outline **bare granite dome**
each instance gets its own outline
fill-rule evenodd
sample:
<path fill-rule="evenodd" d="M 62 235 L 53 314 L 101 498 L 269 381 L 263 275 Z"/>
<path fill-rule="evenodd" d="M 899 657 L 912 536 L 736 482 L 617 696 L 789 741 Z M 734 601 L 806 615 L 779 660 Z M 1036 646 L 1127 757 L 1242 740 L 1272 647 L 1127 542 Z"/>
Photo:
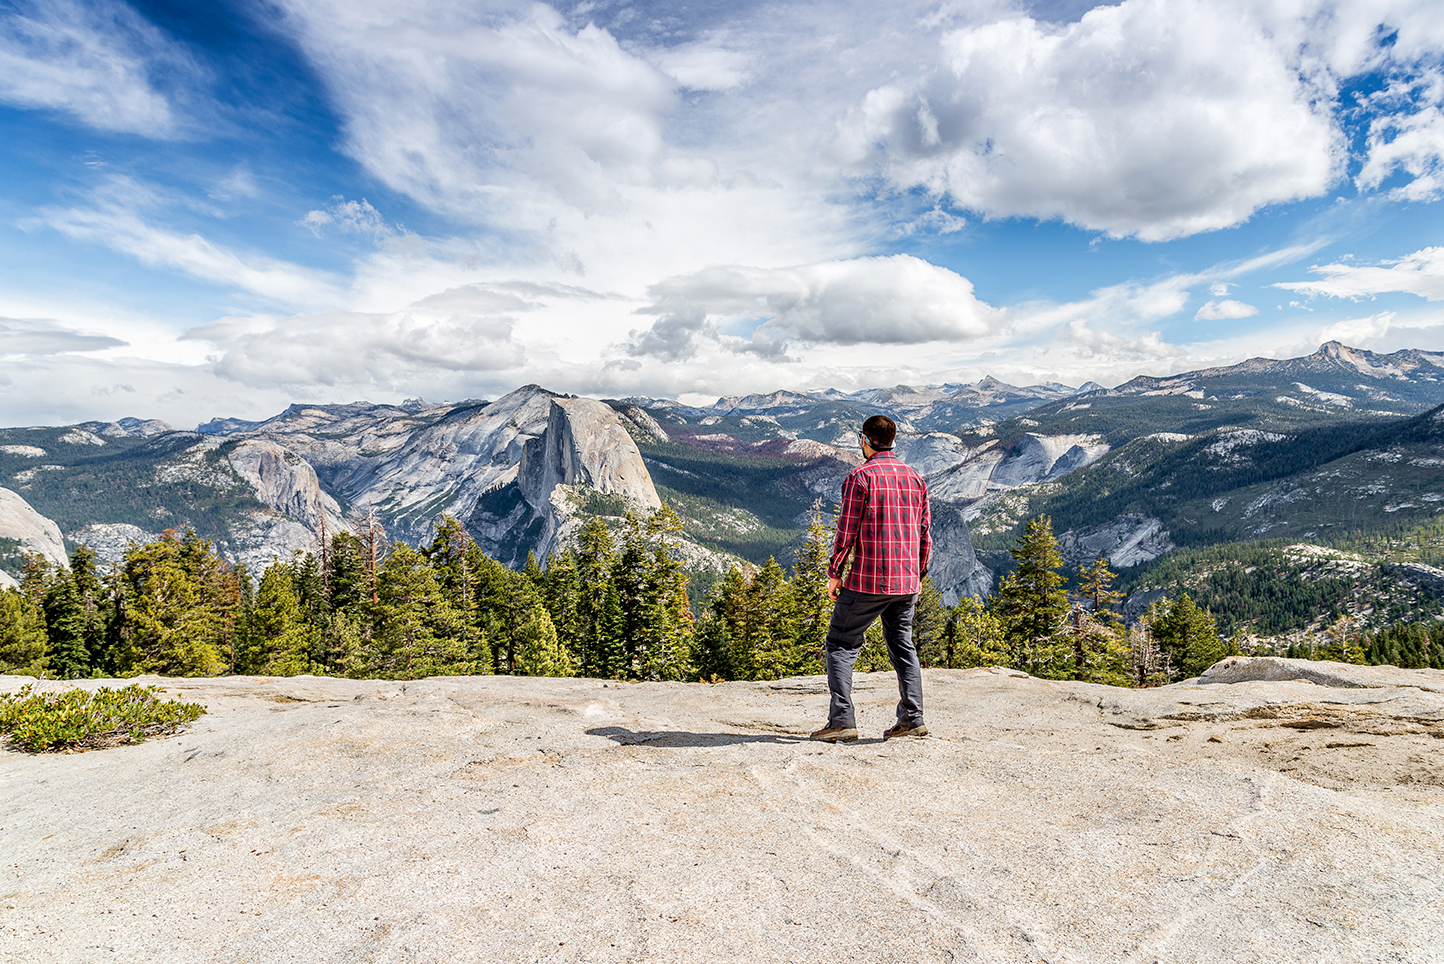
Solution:
<path fill-rule="evenodd" d="M 897 694 L 891 673 L 858 676 L 864 741 L 836 747 L 804 739 L 826 711 L 823 679 L 709 685 L 492 677 L 390 682 L 305 678 L 141 679 L 208 706 L 210 712 L 182 736 L 78 755 L 5 754 L 0 793 L 6 873 L 0 948 L 6 961 L 390 961 L 721 962 L 1436 961 L 1444 944 L 1439 884 L 1444 867 L 1444 673 L 1276 660 L 1221 666 L 1205 678 L 1243 680 L 1134 690 L 1032 678 L 1012 670 L 925 671 L 929 738 L 881 742 Z M 44 684 L 48 687 L 114 685 L 114 681 Z M 0 676 L 0 692 L 28 681 Z"/>
<path fill-rule="evenodd" d="M 0 539 L 9 539 L 17 542 L 21 551 L 38 553 L 52 563 L 63 567 L 69 564 L 60 530 L 55 522 L 41 515 L 19 494 L 7 488 L 0 487 Z M 14 579 L 0 570 L 0 585 L 15 585 Z"/>

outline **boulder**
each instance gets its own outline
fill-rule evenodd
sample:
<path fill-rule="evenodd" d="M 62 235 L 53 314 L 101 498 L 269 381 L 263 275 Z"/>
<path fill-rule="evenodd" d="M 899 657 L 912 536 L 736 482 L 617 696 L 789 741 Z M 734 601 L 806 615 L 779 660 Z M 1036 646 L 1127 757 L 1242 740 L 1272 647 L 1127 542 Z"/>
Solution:
<path fill-rule="evenodd" d="M 1273 682 L 1298 680 L 1329 687 L 1358 688 L 1373 688 L 1391 686 L 1416 687 L 1425 691 L 1444 694 L 1444 671 L 1431 669 L 1402 669 L 1391 666 L 1371 666 L 1322 661 L 1268 657 L 1234 656 L 1218 662 L 1205 671 L 1198 680 L 1203 684 L 1229 684 L 1254 681 Z"/>

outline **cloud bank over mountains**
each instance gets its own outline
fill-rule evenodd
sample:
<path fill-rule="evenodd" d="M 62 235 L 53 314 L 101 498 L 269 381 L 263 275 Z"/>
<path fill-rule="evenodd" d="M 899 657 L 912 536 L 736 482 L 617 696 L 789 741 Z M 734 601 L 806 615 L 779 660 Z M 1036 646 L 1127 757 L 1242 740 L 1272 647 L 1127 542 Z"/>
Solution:
<path fill-rule="evenodd" d="M 286 397 L 483 396 L 532 380 L 579 392 L 714 393 L 998 375 L 1079 382 L 1314 348 L 1324 331 L 1356 331 L 1382 348 L 1401 336 L 1444 347 L 1437 302 L 1444 291 L 1443 237 L 1419 225 L 1444 193 L 1444 14 L 1415 0 L 1134 0 L 1084 11 L 1013 2 L 725 4 L 692 13 L 671 4 L 280 0 L 272 8 L 228 7 L 226 28 L 144 14 L 118 0 L 68 1 L 0 9 L 0 98 L 9 124 L 87 143 L 33 178 L 12 202 L 15 242 L 41 246 L 42 271 L 0 278 L 0 313 L 79 333 L 60 356 L 0 330 L 17 365 L 9 392 L 22 411 L 75 414 L 78 402 L 47 384 L 142 384 L 135 405 L 179 422 L 239 403 L 234 415 L 267 411 Z M 1409 230 L 1376 230 L 1403 217 Z"/>

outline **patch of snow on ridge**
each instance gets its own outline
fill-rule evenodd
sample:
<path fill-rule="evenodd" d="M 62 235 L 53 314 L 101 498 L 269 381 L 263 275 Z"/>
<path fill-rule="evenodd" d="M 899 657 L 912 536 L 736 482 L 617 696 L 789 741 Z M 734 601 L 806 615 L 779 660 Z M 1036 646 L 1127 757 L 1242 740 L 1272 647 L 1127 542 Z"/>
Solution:
<path fill-rule="evenodd" d="M 47 454 L 45 450 L 38 447 L 26 445 L 0 445 L 0 452 L 13 455 L 27 457 L 43 457 Z"/>

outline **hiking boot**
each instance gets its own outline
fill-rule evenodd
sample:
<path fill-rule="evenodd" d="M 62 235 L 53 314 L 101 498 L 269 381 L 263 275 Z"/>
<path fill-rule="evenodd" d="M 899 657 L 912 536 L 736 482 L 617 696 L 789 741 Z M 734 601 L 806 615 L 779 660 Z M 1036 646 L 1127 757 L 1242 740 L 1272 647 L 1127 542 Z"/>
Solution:
<path fill-rule="evenodd" d="M 928 732 L 927 726 L 920 722 L 915 724 L 906 724 L 900 723 L 884 732 L 883 736 L 884 740 L 900 737 L 914 736 L 919 737 L 926 736 Z"/>
<path fill-rule="evenodd" d="M 818 730 L 810 734 L 809 740 L 828 742 L 843 742 L 850 743 L 859 740 L 859 732 L 855 726 L 846 727 L 830 727 Z"/>

